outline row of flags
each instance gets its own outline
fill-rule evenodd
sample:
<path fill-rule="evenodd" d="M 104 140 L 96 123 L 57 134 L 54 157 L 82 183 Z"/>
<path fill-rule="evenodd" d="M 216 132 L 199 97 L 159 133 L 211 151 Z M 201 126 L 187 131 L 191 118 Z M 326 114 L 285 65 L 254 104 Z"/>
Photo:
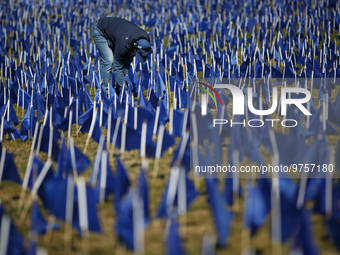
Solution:
<path fill-rule="evenodd" d="M 191 205 L 200 194 L 190 176 L 195 175 L 191 165 L 213 165 L 223 163 L 222 142 L 229 138 L 228 162 L 238 167 L 246 156 L 254 164 L 264 164 L 265 160 L 259 148 L 262 144 L 272 156 L 274 163 L 286 165 L 305 163 L 322 165 L 332 163 L 332 154 L 338 169 L 340 165 L 340 139 L 335 152 L 329 149 L 327 135 L 337 135 L 340 117 L 339 68 L 339 48 L 337 44 L 340 16 L 338 2 L 328 0 L 317 6 L 311 1 L 296 2 L 292 1 L 243 1 L 223 2 L 219 1 L 149 2 L 148 7 L 140 1 L 62 1 L 34 3 L 24 0 L 19 4 L 1 3 L 0 56 L 1 73 L 0 98 L 1 127 L 0 140 L 4 140 L 7 133 L 12 140 L 32 141 L 31 153 L 23 181 L 19 176 L 12 155 L 1 145 L 0 170 L 0 181 L 7 180 L 23 185 L 17 209 L 22 220 L 31 207 L 31 233 L 45 234 L 59 227 L 55 218 L 74 228 L 85 240 L 90 232 L 102 232 L 96 205 L 114 194 L 113 206 L 117 216 L 114 229 L 120 241 L 135 252 L 144 253 L 144 230 L 154 218 L 167 218 L 166 241 L 168 254 L 183 254 L 185 249 L 180 234 L 179 215 L 185 215 Z M 313 238 L 310 217 L 311 213 L 323 214 L 334 244 L 339 244 L 339 185 L 326 175 L 321 178 L 301 178 L 298 183 L 284 174 L 280 179 L 261 178 L 257 181 L 246 179 L 243 189 L 238 175 L 221 181 L 216 178 L 206 178 L 204 182 L 211 213 L 215 223 L 216 238 L 204 237 L 202 249 L 206 254 L 214 254 L 215 241 L 222 246 L 227 246 L 235 213 L 230 207 L 236 203 L 239 197 L 244 196 L 243 229 L 249 229 L 252 237 L 271 215 L 272 241 L 285 243 L 290 239 L 295 240 L 292 249 L 298 249 L 301 254 L 317 254 L 318 250 Z M 288 117 L 300 123 L 287 134 L 274 131 L 267 125 L 260 129 L 222 126 L 217 131 L 210 125 L 204 125 L 212 120 L 212 113 L 202 117 L 196 78 L 213 79 L 212 85 L 224 78 L 245 91 L 249 83 L 253 88 L 253 102 L 257 107 L 269 108 L 275 86 L 309 87 L 312 93 L 316 88 L 321 107 L 312 99 L 308 106 L 312 114 L 303 126 L 304 117 L 291 106 L 288 107 Z M 153 50 L 145 64 L 133 62 L 125 79 L 124 88 L 117 97 L 111 85 L 108 97 L 103 93 L 100 74 L 100 56 L 91 40 L 90 27 L 95 20 L 106 15 L 107 10 L 151 30 Z M 170 148 L 175 148 L 168 179 L 156 215 L 150 215 L 147 159 L 161 160 L 163 153 Z M 31 237 L 29 249 L 23 249 L 23 238 L 0 203 L 0 228 L 5 237 L 0 236 L 0 254 L 37 254 L 38 246 L 36 239 Z M 110 149 L 113 145 L 123 158 L 125 151 L 138 149 L 143 162 L 136 186 L 132 186 L 128 170 L 118 154 L 113 172 L 109 163 Z M 217 115 L 222 119 L 231 119 L 226 108 L 230 98 L 223 90 L 218 90 L 223 106 L 217 108 Z M 84 148 L 78 148 L 74 143 L 71 130 L 74 126 L 87 137 Z M 91 137 L 98 145 L 95 159 L 92 163 L 85 154 Z M 81 174 L 91 167 L 91 179 L 87 183 Z M 42 151 L 48 154 L 47 161 L 43 162 L 37 155 Z M 41 208 L 50 214 L 49 220 L 42 217 Z M 306 203 L 314 200 L 314 209 L 308 209 Z M 247 111 L 245 119 L 258 118 Z M 207 104 L 216 108 L 211 97 Z M 233 119 L 241 122 L 242 115 Z M 24 199 L 28 188 L 29 198 Z M 58 163 L 54 171 L 53 162 Z"/>

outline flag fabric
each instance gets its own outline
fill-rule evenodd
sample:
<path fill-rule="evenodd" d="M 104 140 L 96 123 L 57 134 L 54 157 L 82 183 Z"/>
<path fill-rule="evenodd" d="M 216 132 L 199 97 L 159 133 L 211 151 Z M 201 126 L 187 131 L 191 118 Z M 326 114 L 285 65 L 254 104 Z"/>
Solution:
<path fill-rule="evenodd" d="M 22 184 L 22 181 L 19 174 L 13 158 L 13 155 L 7 152 L 2 145 L 3 144 L 0 144 L 1 154 L 0 158 L 1 162 L 3 160 L 4 162 L 3 169 L 1 169 L 2 175 L 0 181 L 2 181 L 6 180 L 20 184 Z"/>
<path fill-rule="evenodd" d="M 115 228 L 118 234 L 119 240 L 125 243 L 129 249 L 134 250 L 135 246 L 134 241 L 134 231 L 133 226 L 134 222 L 133 213 L 133 202 L 134 192 L 129 192 L 126 197 L 121 200 L 119 204 L 119 209 L 116 222 L 116 226 Z"/>
<path fill-rule="evenodd" d="M 300 251 L 304 254 L 311 254 L 311 255 L 315 254 L 315 255 L 320 253 L 314 243 L 313 232 L 311 228 L 310 212 L 306 212 L 301 216 L 300 223 L 300 228 L 294 242 L 294 249 Z"/>
<path fill-rule="evenodd" d="M 10 137 L 12 140 L 21 139 L 20 133 L 19 132 L 15 126 L 11 123 L 6 120 L 6 118 L 4 118 L 3 121 L 3 134 L 9 133 Z"/>
<path fill-rule="evenodd" d="M 245 226 L 249 227 L 253 236 L 257 232 L 258 228 L 262 226 L 265 222 L 267 215 L 271 209 L 271 204 L 269 195 L 271 191 L 270 188 L 270 184 L 268 179 L 260 179 L 256 186 L 251 183 L 247 183 L 247 191 L 248 196 L 245 205 L 246 205 L 245 212 Z"/>
<path fill-rule="evenodd" d="M 121 158 L 117 156 L 116 161 L 117 159 L 116 183 L 115 181 L 115 193 L 114 204 L 116 211 L 118 211 L 119 213 L 120 207 L 120 203 L 122 199 L 127 193 L 131 184 L 130 179 L 129 179 L 127 170 L 123 164 L 120 159 Z"/>
<path fill-rule="evenodd" d="M 99 143 L 100 135 L 101 137 L 102 132 L 101 128 L 99 124 L 99 118 L 100 118 L 98 114 L 95 120 L 91 136 L 95 142 Z"/>
<path fill-rule="evenodd" d="M 128 248 L 136 252 L 141 249 L 140 244 L 145 241 L 140 239 L 140 232 L 144 230 L 144 223 L 143 218 L 139 217 L 140 215 L 138 210 L 142 210 L 140 202 L 138 193 L 139 192 L 132 188 L 122 200 L 120 204 L 120 209 L 118 213 L 115 228 L 117 232 L 118 236 L 118 240 L 126 244 Z"/>
<path fill-rule="evenodd" d="M 167 245 L 167 253 L 168 255 L 175 254 L 184 255 L 185 253 L 179 233 L 179 226 L 178 221 L 176 218 L 172 217 L 168 220 L 170 221 L 169 224 L 170 224 L 169 229 L 167 235 L 167 241 L 166 239 Z"/>
<path fill-rule="evenodd" d="M 63 176 L 65 172 L 67 176 L 68 172 L 72 172 L 72 169 L 70 155 L 66 144 L 64 136 L 62 139 L 62 144 L 58 155 L 57 164 L 56 174 L 55 174 L 57 178 L 62 178 Z"/>
<path fill-rule="evenodd" d="M 40 150 L 45 152 L 48 153 L 49 143 L 50 139 L 50 127 L 48 121 L 45 126 L 41 126 L 42 130 L 43 128 L 40 145 Z M 56 128 L 53 128 L 52 143 L 52 154 L 51 156 L 53 160 L 57 161 L 59 152 L 59 146 L 58 141 L 61 136 L 59 132 Z M 35 148 L 37 148 L 39 140 L 37 139 L 35 144 Z M 48 117 L 47 118 L 50 116 L 48 115 L 47 114 Z M 38 131 L 41 132 L 41 130 Z"/>
<path fill-rule="evenodd" d="M 44 235 L 48 230 L 55 230 L 59 228 L 60 227 L 58 223 L 54 223 L 51 228 L 49 225 L 48 227 L 48 223 L 41 212 L 40 212 L 38 204 L 36 200 L 34 201 L 33 201 L 31 217 L 31 227 L 32 231 L 38 234 Z"/>
<path fill-rule="evenodd" d="M 75 146 L 74 148 L 75 150 L 75 157 L 76 161 L 77 171 L 79 175 L 85 171 L 87 170 L 91 163 L 89 158 L 84 154 L 83 154 L 79 148 Z"/>
<path fill-rule="evenodd" d="M 24 254 L 25 250 L 24 249 L 24 238 L 21 234 L 17 229 L 12 220 L 8 215 L 8 214 L 5 209 L 3 204 L 0 201 L 0 228 L 6 236 L 8 240 L 7 239 L 7 243 L 0 242 L 2 245 L 6 245 L 8 249 L 4 250 L 5 254 Z M 5 237 L 1 239 L 5 240 Z"/>
<path fill-rule="evenodd" d="M 20 133 L 22 140 L 23 141 L 24 141 L 28 139 L 30 140 L 32 137 L 33 136 L 36 122 L 36 118 L 32 106 L 30 106 L 25 115 L 22 121 L 21 126 Z"/>
<path fill-rule="evenodd" d="M 165 190 L 160 204 L 158 210 L 156 217 L 159 218 L 168 217 L 172 216 L 169 213 L 169 206 L 176 208 L 178 207 L 178 201 L 179 197 L 178 188 L 178 181 L 175 186 L 176 188 L 176 192 L 173 200 L 173 204 L 169 205 L 167 203 L 169 188 L 169 181 L 168 183 Z M 192 204 L 199 194 L 196 190 L 194 185 L 192 181 L 185 176 L 185 181 L 186 195 L 185 193 L 186 199 L 186 208 L 189 208 L 191 204 Z"/>
<path fill-rule="evenodd" d="M 224 189 L 221 193 L 222 198 L 227 205 L 233 205 L 235 201 L 234 196 L 234 192 L 236 192 L 240 198 L 242 194 L 242 189 L 241 185 L 238 185 L 238 189 L 234 188 L 233 179 L 234 178 L 230 178 L 234 176 L 234 175 L 230 176 L 227 176 L 229 177 L 225 179 Z"/>
<path fill-rule="evenodd" d="M 277 240 L 285 243 L 288 239 L 288 238 L 293 236 L 299 227 L 300 220 L 304 213 L 304 208 L 297 208 L 297 194 L 298 188 L 292 179 L 288 178 L 279 178 L 280 200 L 280 206 L 281 222 L 279 222 L 281 230 L 281 240 Z"/>
<path fill-rule="evenodd" d="M 90 129 L 91 124 L 92 120 L 93 112 L 93 107 L 90 108 L 90 109 L 85 112 L 85 113 L 81 115 L 78 121 L 78 123 L 81 127 L 82 126 L 80 130 L 82 133 L 87 133 Z"/>
<path fill-rule="evenodd" d="M 8 121 L 13 123 L 16 127 L 19 123 L 19 121 L 15 111 L 12 104 L 11 103 L 9 99 L 7 102 L 9 104 L 9 108 L 8 109 L 9 113 L 7 113 L 9 116 L 8 120 L 7 118 Z"/>
<path fill-rule="evenodd" d="M 74 182 L 71 177 L 63 179 L 64 178 L 55 178 L 48 182 L 45 188 L 45 193 L 48 198 L 48 202 L 45 207 L 57 218 L 63 220 L 67 220 L 68 214 L 70 212 L 66 212 L 67 207 L 67 201 L 71 201 L 70 205 L 72 209 L 71 221 L 73 227 L 81 234 L 79 219 L 79 193 L 78 189 L 74 186 Z M 93 189 L 87 186 L 86 189 L 86 198 L 88 221 L 88 230 L 101 233 L 101 229 L 96 209 L 96 203 L 95 194 Z"/>
<path fill-rule="evenodd" d="M 18 106 L 25 108 L 23 109 L 28 109 L 28 107 L 31 101 L 31 97 L 26 91 L 21 88 L 19 88 L 18 97 Z"/>
<path fill-rule="evenodd" d="M 27 186 L 31 189 L 32 189 L 38 177 L 42 171 L 44 164 L 36 155 L 33 155 L 33 157 L 32 164 L 30 169 L 28 169 L 29 173 L 28 183 Z M 47 168 L 47 172 L 44 177 L 44 178 L 41 182 L 37 191 L 38 195 L 42 201 L 45 206 L 48 202 L 48 198 L 45 193 L 45 186 L 48 182 L 54 178 L 53 169 L 52 165 L 48 170 Z"/>
<path fill-rule="evenodd" d="M 217 185 L 217 179 L 207 178 L 205 180 L 208 197 L 212 212 L 214 220 L 218 235 L 218 241 L 221 246 L 226 246 L 227 244 L 227 240 L 229 236 L 231 225 L 233 218 L 233 213 L 227 210 L 224 206 L 223 201 L 218 190 Z"/>
<path fill-rule="evenodd" d="M 173 121 L 173 135 L 180 137 L 182 137 L 183 128 L 184 114 L 182 111 L 177 109 L 178 110 L 173 110 L 173 119 L 177 121 Z"/>
<path fill-rule="evenodd" d="M 102 165 L 106 164 L 106 177 L 104 181 L 105 183 L 104 199 L 106 200 L 109 195 L 114 194 L 115 190 L 116 181 L 115 177 L 112 172 L 109 162 L 109 158 L 107 158 L 107 162 L 102 162 L 101 158 L 98 167 L 97 178 L 96 182 L 97 184 L 94 190 L 95 190 L 95 195 L 99 202 L 100 201 L 100 197 L 101 187 L 103 185 L 101 182 L 102 174 Z M 94 178 L 94 173 L 95 169 L 92 170 L 91 178 L 90 182 L 93 182 L 95 177 Z"/>
<path fill-rule="evenodd" d="M 148 225 L 150 221 L 149 202 L 149 195 L 147 179 L 147 175 L 143 168 L 141 169 L 138 180 L 138 184 L 137 189 L 139 193 L 139 194 L 143 201 L 144 211 L 144 219 L 145 225 Z"/>

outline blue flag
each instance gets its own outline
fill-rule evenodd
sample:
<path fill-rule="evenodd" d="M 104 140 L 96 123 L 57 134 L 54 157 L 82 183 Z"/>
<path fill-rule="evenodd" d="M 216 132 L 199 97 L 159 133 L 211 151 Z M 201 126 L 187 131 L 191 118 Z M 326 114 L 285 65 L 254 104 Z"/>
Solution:
<path fill-rule="evenodd" d="M 266 217 L 271 208 L 270 199 L 270 184 L 268 179 L 260 179 L 258 185 L 254 186 L 251 182 L 247 184 L 247 194 L 248 194 L 246 202 L 245 215 L 245 225 L 250 228 L 252 236 L 254 235 L 258 229 L 258 228 L 262 226 L 265 222 Z"/>
<path fill-rule="evenodd" d="M 3 134 L 9 133 L 7 134 L 9 134 L 11 139 L 14 140 L 21 138 L 20 134 L 16 127 L 11 123 L 6 120 L 6 118 L 4 118 L 3 127 Z"/>
<path fill-rule="evenodd" d="M 40 212 L 38 204 L 36 200 L 34 200 L 33 203 L 32 207 L 31 220 L 31 230 L 36 233 L 44 235 L 48 229 L 48 223 L 41 212 Z M 49 230 L 55 230 L 60 228 L 58 227 L 60 227 L 58 223 L 54 223 L 51 229 Z"/>
<path fill-rule="evenodd" d="M 8 237 L 7 249 L 4 254 L 13 254 L 15 255 L 24 254 L 24 239 L 23 237 L 17 229 L 11 219 L 9 219 L 10 221 L 9 232 L 7 237 Z M 0 203 L 0 230 L 2 226 L 2 220 L 5 215 L 8 215 L 3 205 L 3 204 Z"/>
<path fill-rule="evenodd" d="M 22 184 L 22 181 L 18 173 L 17 168 L 13 159 L 13 155 L 5 151 L 5 153 L 3 153 L 2 146 L 1 142 L 0 145 L 1 154 L 0 158 L 2 161 L 2 157 L 6 157 L 4 159 L 4 164 L 2 176 L 2 181 L 6 180 L 14 182 L 20 184 Z"/>
<path fill-rule="evenodd" d="M 179 229 L 178 222 L 175 218 L 171 217 L 170 220 L 170 224 L 169 231 L 167 235 L 167 241 L 166 239 L 167 247 L 167 254 L 170 255 L 174 254 L 183 255 L 185 254 L 185 252 L 183 248 L 181 243 L 182 243 L 179 233 Z"/>
<path fill-rule="evenodd" d="M 72 226 L 80 233 L 81 233 L 79 221 L 78 189 L 74 186 L 69 185 L 73 188 L 68 189 L 68 183 L 72 177 L 69 177 L 64 179 L 60 178 L 55 178 L 47 183 L 45 187 L 45 193 L 48 198 L 48 202 L 45 207 L 58 218 L 65 221 L 66 219 L 66 204 L 69 197 L 68 191 L 73 193 L 72 202 L 73 213 L 72 216 Z M 88 230 L 95 232 L 101 232 L 101 228 L 99 222 L 96 210 L 96 203 L 95 194 L 93 189 L 87 186 L 86 189 L 86 197 L 88 220 Z M 74 185 L 74 181 L 72 179 L 73 185 Z"/>
<path fill-rule="evenodd" d="M 224 206 L 223 201 L 220 195 L 218 188 L 218 184 L 217 179 L 207 178 L 205 179 L 208 196 L 208 197 L 211 208 L 213 215 L 214 220 L 218 235 L 218 241 L 221 246 L 226 246 L 227 244 L 227 239 L 228 239 L 232 221 L 233 217 L 233 213 L 227 210 Z"/>
<path fill-rule="evenodd" d="M 186 195 L 186 208 L 189 208 L 190 206 L 194 201 L 198 195 L 199 194 L 196 190 L 194 185 L 192 181 L 185 175 L 185 180 L 186 192 L 185 197 Z M 170 217 L 168 210 L 167 203 L 169 187 L 169 181 L 164 192 L 161 203 L 159 206 L 156 218 Z M 178 206 L 178 183 L 176 183 L 176 193 L 172 206 L 175 208 L 179 207 Z"/>
<path fill-rule="evenodd" d="M 316 255 L 320 253 L 319 252 L 315 244 L 313 236 L 313 230 L 311 226 L 310 213 L 308 212 L 304 212 L 302 216 L 301 215 L 299 230 L 294 242 L 294 249 L 298 249 L 299 250 L 304 254 Z"/>
<path fill-rule="evenodd" d="M 146 225 L 148 225 L 150 220 L 149 219 L 150 212 L 149 211 L 149 195 L 147 179 L 147 175 L 143 168 L 141 171 L 138 180 L 138 186 L 137 186 L 140 197 L 143 199 L 144 211 L 144 221 Z"/>
<path fill-rule="evenodd" d="M 136 199 L 138 195 L 138 193 L 134 191 L 130 191 L 125 198 L 122 199 L 120 203 L 120 209 L 117 216 L 116 225 L 115 229 L 116 229 L 118 236 L 119 240 L 125 243 L 129 249 L 133 250 L 137 250 L 139 245 L 135 243 L 136 239 L 135 237 L 139 233 L 135 233 L 136 229 L 134 229 L 134 225 L 138 225 L 137 224 L 134 220 L 138 220 L 134 215 L 134 210 L 138 209 L 134 207 L 134 199 Z"/>
<path fill-rule="evenodd" d="M 119 209 L 120 203 L 125 194 L 126 195 L 131 184 L 130 179 L 129 181 L 128 173 L 125 167 L 121 161 L 119 156 L 116 157 L 117 163 L 116 181 L 115 186 L 115 194 L 114 203 L 116 211 L 120 212 L 119 211 Z"/>
<path fill-rule="evenodd" d="M 65 139 L 63 136 L 62 143 L 58 156 L 57 163 L 56 175 L 57 178 L 62 178 L 64 173 L 66 173 L 66 175 L 70 172 L 72 172 L 72 169 L 70 155 L 66 144 Z"/>
<path fill-rule="evenodd" d="M 26 112 L 21 124 L 20 134 L 22 138 L 22 141 L 24 141 L 28 139 L 31 139 L 34 133 L 35 126 L 36 122 L 36 118 L 33 109 L 32 105 Z M 29 138 L 28 135 L 28 130 L 29 132 Z"/>

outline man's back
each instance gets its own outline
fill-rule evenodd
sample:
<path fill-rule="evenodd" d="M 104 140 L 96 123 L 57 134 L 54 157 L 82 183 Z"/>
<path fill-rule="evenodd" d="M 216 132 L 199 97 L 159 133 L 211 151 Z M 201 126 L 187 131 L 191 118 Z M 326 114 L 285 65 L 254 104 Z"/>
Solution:
<path fill-rule="evenodd" d="M 142 38 L 150 41 L 150 38 L 147 32 L 140 28 L 136 25 L 130 21 L 119 18 L 113 17 L 105 17 L 98 20 L 97 26 L 107 39 L 111 41 L 114 47 L 114 56 L 116 60 L 120 63 L 122 63 L 123 59 L 127 57 L 131 54 L 133 47 L 133 43 Z"/>

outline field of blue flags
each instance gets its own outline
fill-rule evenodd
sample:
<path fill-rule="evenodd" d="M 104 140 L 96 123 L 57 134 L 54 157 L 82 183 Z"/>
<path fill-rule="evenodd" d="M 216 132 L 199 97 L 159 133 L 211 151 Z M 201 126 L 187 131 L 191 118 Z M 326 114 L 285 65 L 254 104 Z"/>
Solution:
<path fill-rule="evenodd" d="M 314 1 L 268 0 L 227 1 L 215 0 L 156 1 L 64 0 L 50 1 L 10 0 L 0 2 L 0 118 L 0 255 L 43 254 L 204 254 L 340 254 L 340 246 L 340 97 L 340 2 L 333 0 Z M 111 84 L 107 95 L 103 93 L 100 74 L 100 56 L 89 32 L 93 22 L 104 16 L 116 16 L 130 20 L 150 33 L 153 49 L 145 63 L 132 62 L 121 93 L 117 96 Z M 195 171 L 202 166 L 265 166 L 269 165 L 286 167 L 293 175 L 284 172 L 241 175 L 236 171 L 227 175 Z M 280 92 L 287 88 L 307 89 L 313 97 L 300 104 L 312 114 L 308 116 L 292 104 L 287 106 L 283 116 Z M 232 115 L 235 94 L 214 86 L 220 83 L 233 84 L 244 96 L 245 112 L 241 115 Z M 256 115 L 249 109 L 270 110 L 275 101 L 279 107 L 268 116 Z M 289 93 L 289 100 L 304 98 L 301 93 Z M 297 124 L 287 129 L 283 124 L 293 121 Z M 223 125 L 213 125 L 214 118 L 223 121 Z M 231 127 L 230 122 L 240 123 Z"/>

